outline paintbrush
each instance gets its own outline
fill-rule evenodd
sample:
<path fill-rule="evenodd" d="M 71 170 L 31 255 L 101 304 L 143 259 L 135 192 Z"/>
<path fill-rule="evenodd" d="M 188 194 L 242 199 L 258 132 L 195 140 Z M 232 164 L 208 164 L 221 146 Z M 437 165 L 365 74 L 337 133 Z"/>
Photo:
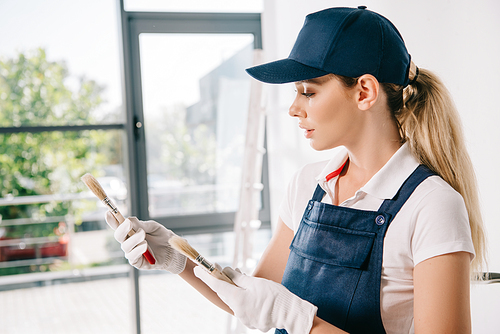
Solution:
<path fill-rule="evenodd" d="M 207 270 L 210 274 L 219 279 L 236 286 L 236 285 L 230 278 L 211 263 L 202 256 L 184 239 L 178 236 L 172 236 L 169 240 L 170 245 L 176 250 L 190 259 L 197 264 L 200 265 Z"/>
<path fill-rule="evenodd" d="M 87 173 L 80 178 L 92 192 L 109 208 L 111 212 L 120 225 L 125 219 L 116 206 L 107 195 L 99 183 L 91 174 Z M 148 248 L 143 255 L 147 260 L 151 264 L 155 264 L 155 259 L 149 251 Z M 128 234 L 128 238 L 129 237 L 135 234 L 135 230 L 132 229 Z"/>

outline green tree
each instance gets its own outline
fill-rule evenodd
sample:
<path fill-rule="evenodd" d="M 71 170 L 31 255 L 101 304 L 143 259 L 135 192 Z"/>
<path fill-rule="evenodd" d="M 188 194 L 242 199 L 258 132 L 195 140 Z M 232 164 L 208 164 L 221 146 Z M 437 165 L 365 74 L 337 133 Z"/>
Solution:
<path fill-rule="evenodd" d="M 121 136 L 115 131 L 48 131 L 34 133 L 26 132 L 7 134 L 0 134 L 0 197 L 7 197 L 74 193 L 82 191 L 84 187 L 79 179 L 85 172 L 94 172 L 100 167 L 115 163 L 105 152 L 115 150 L 112 144 Z M 70 85 L 68 71 L 64 62 L 48 61 L 44 49 L 37 49 L 30 52 L 22 53 L 11 59 L 0 59 L 0 127 L 89 124 L 93 122 L 92 112 L 103 102 L 102 95 L 104 88 L 92 80 L 80 77 L 78 85 Z M 0 213 L 4 219 L 27 218 L 37 218 L 42 219 L 47 216 L 63 216 L 69 213 L 77 216 L 87 208 L 73 205 L 71 201 L 53 201 L 46 203 L 11 206 L 0 206 Z M 36 237 L 52 235 L 55 225 L 41 224 L 11 227 L 7 232 L 9 237 L 32 236 Z"/>
<path fill-rule="evenodd" d="M 88 124 L 91 120 L 91 112 L 103 102 L 101 95 L 103 89 L 95 81 L 80 78 L 79 86 L 73 90 L 68 87 L 68 80 L 69 76 L 67 68 L 64 62 L 51 62 L 47 60 L 45 51 L 41 48 L 27 53 L 20 53 L 13 59 L 0 59 L 0 126 L 46 125 Z"/>

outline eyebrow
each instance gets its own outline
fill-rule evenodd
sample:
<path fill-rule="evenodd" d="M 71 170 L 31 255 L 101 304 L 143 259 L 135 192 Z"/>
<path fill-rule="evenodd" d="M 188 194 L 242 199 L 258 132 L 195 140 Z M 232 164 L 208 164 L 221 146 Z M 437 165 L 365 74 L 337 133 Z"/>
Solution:
<path fill-rule="evenodd" d="M 297 84 L 306 83 L 320 85 L 330 80 L 332 78 L 328 77 L 316 77 L 318 78 L 314 78 L 305 80 L 298 81 L 296 82 Z"/>

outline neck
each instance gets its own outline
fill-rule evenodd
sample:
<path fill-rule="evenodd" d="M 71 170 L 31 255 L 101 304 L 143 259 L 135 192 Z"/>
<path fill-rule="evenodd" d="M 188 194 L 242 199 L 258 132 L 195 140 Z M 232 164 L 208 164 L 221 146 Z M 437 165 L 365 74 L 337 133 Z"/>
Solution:
<path fill-rule="evenodd" d="M 375 145 L 366 145 L 353 148 L 347 146 L 349 159 L 343 169 L 335 186 L 335 197 L 332 204 L 338 205 L 351 197 L 362 187 L 380 170 L 401 146 L 399 141 L 395 142 L 386 142 L 384 146 L 379 143 L 375 143 Z"/>
<path fill-rule="evenodd" d="M 380 144 L 376 145 L 366 145 L 358 149 L 348 148 L 349 164 L 342 172 L 341 176 L 349 175 L 352 179 L 356 179 L 362 181 L 363 185 L 377 173 L 389 160 L 401 146 L 400 142 L 396 142 L 391 145 L 381 146 Z"/>
<path fill-rule="evenodd" d="M 376 118 L 367 120 L 366 125 L 361 127 L 362 130 L 357 132 L 357 139 L 345 145 L 348 151 L 349 159 L 349 165 L 345 168 L 341 175 L 353 182 L 362 186 L 379 171 L 402 145 L 396 122 L 388 119 L 378 119 Z"/>

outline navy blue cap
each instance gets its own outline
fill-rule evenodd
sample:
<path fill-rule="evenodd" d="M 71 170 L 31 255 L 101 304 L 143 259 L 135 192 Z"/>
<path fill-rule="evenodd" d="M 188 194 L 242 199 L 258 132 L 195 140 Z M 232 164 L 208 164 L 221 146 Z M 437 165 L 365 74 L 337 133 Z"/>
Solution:
<path fill-rule="evenodd" d="M 386 18 L 372 11 L 366 10 L 365 5 L 357 8 L 331 8 L 307 15 L 303 26 L 288 58 L 252 67 L 246 70 L 251 76 L 260 81 L 278 84 L 306 80 L 322 76 L 331 73 L 354 78 L 366 74 L 372 74 L 380 83 L 392 83 L 405 86 L 409 83 L 408 76 L 411 58 L 407 50 L 402 37 L 394 25 Z"/>

